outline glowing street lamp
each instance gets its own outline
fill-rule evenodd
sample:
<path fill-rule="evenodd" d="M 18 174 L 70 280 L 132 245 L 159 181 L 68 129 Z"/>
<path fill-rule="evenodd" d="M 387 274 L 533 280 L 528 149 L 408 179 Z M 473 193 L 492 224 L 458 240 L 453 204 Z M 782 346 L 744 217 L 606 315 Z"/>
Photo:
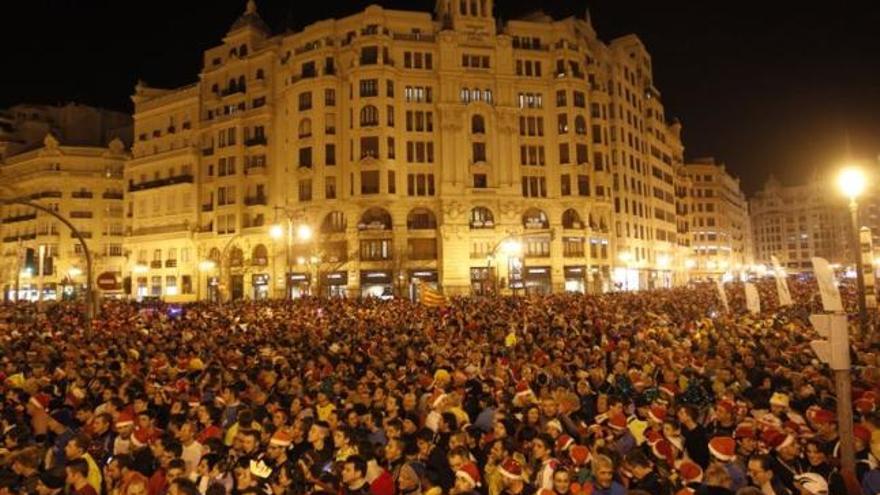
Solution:
<path fill-rule="evenodd" d="M 501 244 L 501 248 L 502 252 L 508 256 L 516 256 L 522 252 L 522 243 L 519 241 L 514 239 L 510 239 L 505 241 Z"/>
<path fill-rule="evenodd" d="M 665 255 L 661 255 L 657 257 L 657 264 L 659 268 L 663 270 L 667 269 L 670 265 L 670 258 Z"/>
<path fill-rule="evenodd" d="M 279 224 L 275 224 L 270 227 L 269 234 L 272 239 L 276 240 L 280 240 L 284 235 L 284 227 Z"/>
<path fill-rule="evenodd" d="M 684 264 L 685 268 L 689 270 L 694 269 L 696 266 L 696 261 L 692 259 L 687 259 Z"/>
<path fill-rule="evenodd" d="M 216 267 L 216 262 L 212 260 L 203 260 L 198 264 L 199 271 L 204 272 L 208 272 L 214 270 Z"/>
<path fill-rule="evenodd" d="M 71 278 L 79 277 L 82 273 L 82 270 L 76 267 L 71 267 L 68 271 L 68 276 Z"/>
<path fill-rule="evenodd" d="M 619 260 L 627 264 L 632 261 L 633 257 L 632 253 L 628 251 L 623 251 L 618 254 L 618 256 Z"/>
<path fill-rule="evenodd" d="M 837 180 L 837 185 L 841 192 L 852 202 L 864 191 L 866 185 L 867 179 L 864 173 L 860 168 L 854 167 L 847 167 L 840 171 Z"/>
<path fill-rule="evenodd" d="M 304 224 L 297 227 L 297 237 L 302 241 L 306 241 L 310 240 L 313 234 L 312 228 L 309 226 Z"/>

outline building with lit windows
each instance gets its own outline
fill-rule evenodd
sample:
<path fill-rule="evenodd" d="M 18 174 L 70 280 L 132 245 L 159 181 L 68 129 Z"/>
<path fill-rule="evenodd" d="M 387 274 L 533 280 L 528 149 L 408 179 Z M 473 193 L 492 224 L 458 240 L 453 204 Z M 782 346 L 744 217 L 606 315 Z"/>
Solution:
<path fill-rule="evenodd" d="M 835 190 L 833 181 L 814 175 L 807 184 L 795 186 L 785 186 L 771 176 L 762 189 L 749 200 L 754 246 L 755 261 L 770 267 L 771 256 L 776 256 L 783 267 L 792 272 L 812 270 L 811 257 L 823 257 L 831 263 L 847 264 L 851 258 L 848 248 L 851 225 L 845 199 Z"/>
<path fill-rule="evenodd" d="M 0 181 L 4 198 L 23 198 L 51 209 L 70 221 L 82 235 L 93 257 L 93 274 L 112 273 L 118 285 L 106 291 L 106 295 L 123 295 L 122 276 L 125 260 L 123 248 L 124 220 L 123 166 L 128 158 L 127 147 L 131 139 L 131 117 L 125 114 L 69 103 L 65 106 L 17 105 L 0 112 Z M 0 206 L 2 241 L 0 268 L 4 299 L 52 299 L 75 296 L 85 284 L 87 270 L 85 252 L 69 228 L 51 214 L 21 205 Z"/>
<path fill-rule="evenodd" d="M 731 175 L 723 164 L 717 164 L 713 158 L 702 158 L 686 164 L 683 171 L 687 178 L 687 185 L 690 204 L 682 216 L 689 224 L 689 236 L 693 254 L 688 267 L 691 277 L 716 277 L 728 272 L 739 273 L 748 270 L 752 263 L 751 248 L 751 233 L 748 206 L 746 198 L 740 187 L 739 179 Z"/>
<path fill-rule="evenodd" d="M 135 141 L 126 167 L 128 274 L 133 295 L 181 299 L 281 297 L 306 293 L 357 296 L 410 295 L 417 281 L 442 286 L 445 293 L 591 291 L 669 286 L 682 271 L 688 254 L 679 241 L 675 213 L 674 168 L 683 163 L 679 124 L 666 122 L 659 92 L 653 84 L 651 60 L 640 40 L 631 35 L 604 44 L 587 18 L 552 19 L 541 14 L 499 24 L 493 16 L 493 0 L 440 0 L 433 14 L 372 7 L 344 18 L 318 21 L 297 32 L 272 35 L 252 0 L 218 45 L 205 52 L 197 83 L 183 88 L 157 89 L 140 82 L 135 89 Z"/>

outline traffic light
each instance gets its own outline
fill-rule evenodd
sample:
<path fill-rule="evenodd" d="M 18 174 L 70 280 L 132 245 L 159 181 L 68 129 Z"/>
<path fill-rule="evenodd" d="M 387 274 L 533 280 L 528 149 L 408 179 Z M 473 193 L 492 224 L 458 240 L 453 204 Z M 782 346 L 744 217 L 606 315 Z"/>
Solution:
<path fill-rule="evenodd" d="M 848 370 L 850 366 L 849 343 L 847 320 L 846 314 L 831 313 L 833 314 L 815 314 L 810 316 L 810 322 L 816 330 L 826 340 L 812 340 L 810 345 L 820 361 L 829 365 L 832 370 Z"/>

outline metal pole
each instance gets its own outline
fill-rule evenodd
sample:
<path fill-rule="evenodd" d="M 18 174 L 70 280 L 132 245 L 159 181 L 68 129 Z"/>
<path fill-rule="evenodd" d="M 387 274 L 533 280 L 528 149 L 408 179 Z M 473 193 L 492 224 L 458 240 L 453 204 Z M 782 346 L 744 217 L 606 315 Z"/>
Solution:
<path fill-rule="evenodd" d="M 851 372 L 849 368 L 844 370 L 833 370 L 834 377 L 839 431 L 841 463 L 842 469 L 847 473 L 855 474 L 855 462 L 853 420 L 851 389 Z"/>
<path fill-rule="evenodd" d="M 292 299 L 291 272 L 291 255 L 293 239 L 293 225 L 292 218 L 287 214 L 287 222 L 288 226 L 287 233 L 286 254 L 285 277 L 286 299 Z"/>
<path fill-rule="evenodd" d="M 858 213 L 858 204 L 853 197 L 849 204 L 852 222 L 852 230 L 853 248 L 855 259 L 855 266 L 856 270 L 858 291 L 857 295 L 859 306 L 859 334 L 865 337 L 867 329 L 867 315 L 865 285 L 864 279 L 862 258 L 860 244 Z"/>

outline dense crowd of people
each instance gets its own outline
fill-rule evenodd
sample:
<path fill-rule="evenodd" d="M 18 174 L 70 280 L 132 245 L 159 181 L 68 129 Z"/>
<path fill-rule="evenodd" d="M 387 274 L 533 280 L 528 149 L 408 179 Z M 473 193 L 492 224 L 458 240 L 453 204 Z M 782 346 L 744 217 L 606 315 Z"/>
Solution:
<path fill-rule="evenodd" d="M 815 283 L 790 281 L 795 306 L 778 308 L 772 283 L 760 283 L 763 312 L 754 316 L 745 311 L 742 285 L 727 284 L 731 313 L 724 312 L 713 284 L 637 293 L 451 299 L 444 307 L 430 308 L 403 300 L 310 299 L 174 306 L 108 302 L 91 329 L 84 328 L 75 304 L 0 305 L 0 494 L 155 495 L 174 494 L 501 495 L 880 494 L 880 415 L 877 410 L 880 375 L 871 333 L 853 332 L 852 347 L 857 472 L 841 471 L 833 384 L 826 366 L 818 362 L 808 344 L 815 335 L 806 318 L 820 307 Z M 844 288 L 844 300 L 853 305 L 853 295 Z"/>

